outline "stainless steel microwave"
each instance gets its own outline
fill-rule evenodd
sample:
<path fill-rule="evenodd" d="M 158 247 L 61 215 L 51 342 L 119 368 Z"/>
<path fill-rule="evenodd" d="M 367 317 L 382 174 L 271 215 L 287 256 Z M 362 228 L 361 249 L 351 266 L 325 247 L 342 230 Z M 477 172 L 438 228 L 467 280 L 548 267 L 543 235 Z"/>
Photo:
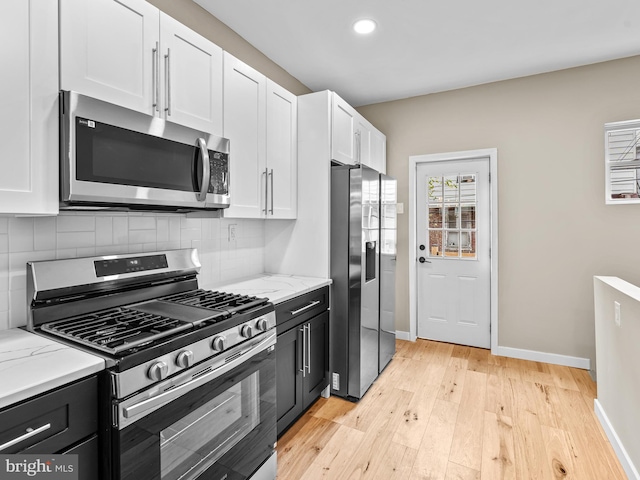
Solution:
<path fill-rule="evenodd" d="M 229 141 L 221 137 L 191 129 L 165 120 L 102 101 L 71 91 L 62 91 L 60 104 L 61 194 L 61 209 L 138 209 L 182 211 L 207 210 L 218 212 L 230 205 L 229 184 Z"/>

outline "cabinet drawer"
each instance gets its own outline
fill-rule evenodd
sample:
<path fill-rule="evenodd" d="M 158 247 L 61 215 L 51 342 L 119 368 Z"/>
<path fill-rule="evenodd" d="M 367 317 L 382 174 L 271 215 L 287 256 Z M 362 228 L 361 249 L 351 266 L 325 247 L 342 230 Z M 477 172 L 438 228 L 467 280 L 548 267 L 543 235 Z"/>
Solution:
<path fill-rule="evenodd" d="M 97 415 L 98 406 L 97 399 L 97 377 L 94 376 L 8 408 L 0 412 L 0 446 L 5 445 L 0 451 L 2 454 L 25 453 L 55 453 L 96 432 L 98 428 Z"/>
<path fill-rule="evenodd" d="M 279 304 L 275 306 L 277 323 L 277 333 L 281 334 L 294 327 L 300 323 L 308 320 L 328 309 L 329 309 L 329 287 L 327 286 L 308 293 Z"/>

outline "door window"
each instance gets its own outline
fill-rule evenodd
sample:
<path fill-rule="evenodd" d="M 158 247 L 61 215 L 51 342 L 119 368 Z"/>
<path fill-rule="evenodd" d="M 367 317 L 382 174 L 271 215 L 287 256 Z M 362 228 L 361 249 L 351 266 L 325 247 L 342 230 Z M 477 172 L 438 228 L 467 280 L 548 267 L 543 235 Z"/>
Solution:
<path fill-rule="evenodd" d="M 476 250 L 476 212 L 477 202 L 475 174 L 459 174 L 443 176 L 427 176 L 427 209 L 429 218 L 427 223 L 428 253 L 430 257 L 465 259 L 477 259 Z"/>

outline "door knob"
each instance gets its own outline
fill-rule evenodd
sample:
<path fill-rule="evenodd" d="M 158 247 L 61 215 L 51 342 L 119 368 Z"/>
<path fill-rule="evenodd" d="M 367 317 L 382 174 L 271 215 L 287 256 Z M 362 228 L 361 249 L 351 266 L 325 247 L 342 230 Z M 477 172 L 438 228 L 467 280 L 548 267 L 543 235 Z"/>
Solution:
<path fill-rule="evenodd" d="M 419 257 L 419 259 L 418 259 L 420 263 L 430 263 L 432 262 L 425 259 L 427 258 L 423 257 Z"/>

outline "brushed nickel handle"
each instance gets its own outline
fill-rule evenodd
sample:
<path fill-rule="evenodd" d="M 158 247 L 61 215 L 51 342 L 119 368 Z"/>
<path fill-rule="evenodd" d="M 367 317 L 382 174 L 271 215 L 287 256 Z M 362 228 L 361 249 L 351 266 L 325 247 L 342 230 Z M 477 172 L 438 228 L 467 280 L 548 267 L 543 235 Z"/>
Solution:
<path fill-rule="evenodd" d="M 307 330 L 307 355 L 308 359 L 306 367 L 307 369 L 307 373 L 311 375 L 311 333 L 310 324 L 308 323 L 304 326 Z"/>
<path fill-rule="evenodd" d="M 320 301 L 313 301 L 308 304 L 298 309 L 290 311 L 291 315 L 297 315 L 297 314 L 309 309 L 321 303 Z"/>
<path fill-rule="evenodd" d="M 51 424 L 49 423 L 35 429 L 30 427 L 26 429 L 26 433 L 5 443 L 0 446 L 0 451 L 10 447 L 30 438 L 51 428 Z"/>
<path fill-rule="evenodd" d="M 153 92 L 153 97 L 154 101 L 153 106 L 154 111 L 159 112 L 159 44 L 157 41 L 154 49 L 152 49 L 152 61 L 153 63 L 152 68 Z"/>
<path fill-rule="evenodd" d="M 270 212 L 272 216 L 274 213 L 274 171 L 272 168 L 270 172 L 271 180 L 270 184 L 271 194 L 271 205 Z"/>
<path fill-rule="evenodd" d="M 303 374 L 303 379 L 306 375 L 306 330 L 304 325 L 299 329 L 300 333 L 301 331 L 303 336 L 302 343 L 302 350 L 303 348 L 302 355 L 303 360 L 302 369 L 300 370 Z"/>
<path fill-rule="evenodd" d="M 265 168 L 265 170 L 263 173 L 265 180 L 265 192 L 264 207 L 263 211 L 265 215 L 267 215 L 268 209 L 268 168 Z"/>
<path fill-rule="evenodd" d="M 164 58 L 165 58 L 165 71 L 166 93 L 166 99 L 167 103 L 165 109 L 167 116 L 172 116 L 171 109 L 171 91 L 170 68 L 170 50 L 168 47 L 167 52 Z"/>
<path fill-rule="evenodd" d="M 210 161 L 207 146 L 203 138 L 198 138 L 197 143 L 201 154 L 202 162 L 202 178 L 200 191 L 196 195 L 197 201 L 204 202 L 206 198 L 210 181 Z"/>

